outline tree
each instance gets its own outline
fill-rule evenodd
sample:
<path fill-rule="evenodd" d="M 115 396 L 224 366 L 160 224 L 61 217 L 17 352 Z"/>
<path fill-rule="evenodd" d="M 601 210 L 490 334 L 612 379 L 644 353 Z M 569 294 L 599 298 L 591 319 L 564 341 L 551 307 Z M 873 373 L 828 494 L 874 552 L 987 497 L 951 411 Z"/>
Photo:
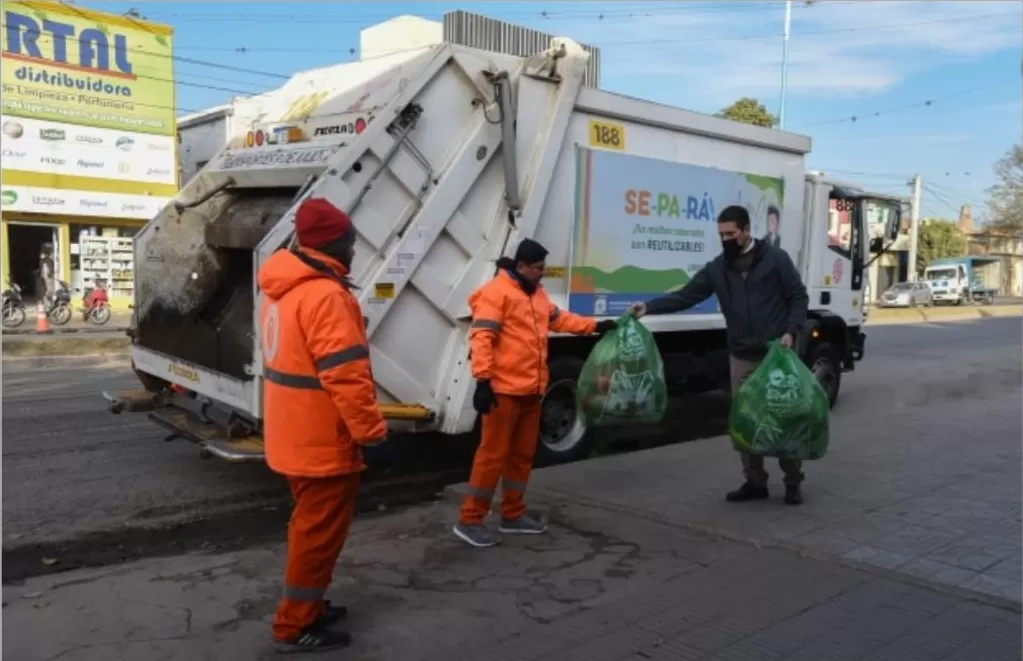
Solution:
<path fill-rule="evenodd" d="M 1016 144 L 995 164 L 994 169 L 998 182 L 988 189 L 988 229 L 1017 234 L 1023 232 L 1023 145 Z"/>
<path fill-rule="evenodd" d="M 967 239 L 959 229 L 955 222 L 942 219 L 926 219 L 921 222 L 919 232 L 916 270 L 918 274 L 922 273 L 928 264 L 934 260 L 949 257 L 967 256 L 968 244 Z"/>
<path fill-rule="evenodd" d="M 719 112 L 717 116 L 740 122 L 768 128 L 773 128 L 778 122 L 778 118 L 768 112 L 767 108 L 753 97 L 743 97 Z"/>

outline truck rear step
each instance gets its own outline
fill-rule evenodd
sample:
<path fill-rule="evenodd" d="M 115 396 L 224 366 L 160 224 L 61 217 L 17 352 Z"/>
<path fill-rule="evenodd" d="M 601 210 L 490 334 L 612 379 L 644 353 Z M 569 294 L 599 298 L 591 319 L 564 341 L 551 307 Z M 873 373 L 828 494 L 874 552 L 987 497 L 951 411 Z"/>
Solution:
<path fill-rule="evenodd" d="M 265 458 L 262 436 L 254 431 L 249 432 L 245 425 L 232 420 L 232 415 L 216 408 L 203 406 L 184 394 L 169 392 L 154 393 L 144 390 L 103 392 L 104 398 L 108 400 L 110 412 L 117 414 L 124 413 L 149 412 L 148 418 L 171 433 L 165 440 L 180 438 L 199 444 L 202 458 L 216 457 L 233 462 L 264 462 Z M 382 404 L 380 408 L 384 418 L 388 420 L 419 422 L 428 422 L 434 419 L 436 413 L 419 404 Z M 201 415 L 192 409 L 202 409 L 205 414 Z"/>
<path fill-rule="evenodd" d="M 265 461 L 263 441 L 260 436 L 253 434 L 238 438 L 230 438 L 227 431 L 221 426 L 203 421 L 194 413 L 181 409 L 170 407 L 150 412 L 148 418 L 171 433 L 166 440 L 172 440 L 178 437 L 194 442 L 200 446 L 200 455 L 204 458 L 216 457 L 233 462 L 260 462 Z"/>

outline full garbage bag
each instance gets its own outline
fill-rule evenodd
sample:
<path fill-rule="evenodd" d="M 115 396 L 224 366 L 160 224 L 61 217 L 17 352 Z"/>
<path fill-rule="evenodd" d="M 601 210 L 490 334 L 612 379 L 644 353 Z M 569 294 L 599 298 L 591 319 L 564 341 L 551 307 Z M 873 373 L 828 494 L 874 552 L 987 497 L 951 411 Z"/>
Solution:
<path fill-rule="evenodd" d="M 733 446 L 740 451 L 762 456 L 808 460 L 819 459 L 825 455 L 829 442 L 829 400 L 815 377 L 795 352 L 773 341 L 764 360 L 733 396 L 728 425 Z"/>
<path fill-rule="evenodd" d="M 616 328 L 608 332 L 597 342 L 583 366 L 577 385 L 577 399 L 580 410 L 587 426 L 608 426 L 657 423 L 661 421 L 667 408 L 667 391 L 662 360 L 652 333 L 631 314 L 618 318 Z"/>

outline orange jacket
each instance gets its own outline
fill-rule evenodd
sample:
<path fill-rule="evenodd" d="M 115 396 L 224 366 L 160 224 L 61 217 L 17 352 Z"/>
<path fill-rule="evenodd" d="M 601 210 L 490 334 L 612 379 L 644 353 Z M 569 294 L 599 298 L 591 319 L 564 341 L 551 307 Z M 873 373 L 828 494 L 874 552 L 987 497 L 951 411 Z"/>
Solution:
<path fill-rule="evenodd" d="M 494 392 L 509 395 L 544 394 L 548 383 L 548 335 L 551 331 L 560 333 L 587 334 L 595 332 L 596 320 L 579 316 L 560 309 L 551 302 L 542 286 L 538 286 L 533 294 L 527 294 L 514 276 L 502 268 L 496 277 L 474 292 L 468 300 L 472 316 L 470 339 L 472 374 L 477 379 L 490 381 Z"/>
<path fill-rule="evenodd" d="M 359 472 L 365 468 L 360 446 L 376 444 L 385 438 L 387 429 L 376 399 L 363 318 L 356 298 L 349 292 L 345 269 L 337 261 L 318 251 L 302 249 L 299 255 L 282 249 L 270 257 L 258 271 L 258 284 L 264 295 L 260 316 L 259 336 L 263 355 L 263 429 L 266 459 L 271 469 L 288 476 L 321 477 Z"/>

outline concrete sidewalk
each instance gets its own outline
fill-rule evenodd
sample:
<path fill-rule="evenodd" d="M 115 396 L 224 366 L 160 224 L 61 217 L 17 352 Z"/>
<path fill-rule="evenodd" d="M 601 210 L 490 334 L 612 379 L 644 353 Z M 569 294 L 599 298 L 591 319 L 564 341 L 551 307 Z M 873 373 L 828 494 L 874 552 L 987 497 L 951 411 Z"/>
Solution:
<path fill-rule="evenodd" d="M 722 540 L 619 511 L 568 503 L 553 506 L 551 534 L 540 537 L 506 539 L 503 545 L 482 551 L 466 548 L 448 533 L 454 509 L 440 504 L 358 522 L 343 557 L 330 597 L 350 606 L 355 645 L 349 652 L 323 656 L 371 661 L 583 660 L 632 661 L 648 660 L 819 661 L 838 659 L 881 661 L 1010 661 L 1020 658 L 1021 641 L 1018 612 L 788 551 Z M 4 588 L 3 656 L 20 661 L 109 661 L 270 660 L 269 622 L 279 591 L 284 548 L 276 546 L 230 554 L 191 555 L 51 576 Z"/>
<path fill-rule="evenodd" d="M 830 450 L 824 459 L 804 464 L 806 504 L 797 508 L 782 506 L 781 473 L 772 459 L 765 466 L 773 476 L 772 501 L 737 505 L 724 502 L 723 495 L 742 482 L 739 461 L 726 436 L 537 471 L 530 482 L 530 496 L 556 502 L 584 503 L 610 511 L 740 541 L 794 550 L 800 553 L 890 571 L 952 591 L 982 594 L 1018 606 L 1023 599 L 1023 502 L 1019 367 L 1006 365 L 1003 373 L 988 374 L 982 384 L 967 373 L 933 385 L 922 396 L 893 390 L 890 397 L 863 399 L 851 388 L 832 417 Z M 969 390 L 973 397 L 940 401 L 960 390 Z M 457 497 L 464 487 L 450 487 Z"/>

